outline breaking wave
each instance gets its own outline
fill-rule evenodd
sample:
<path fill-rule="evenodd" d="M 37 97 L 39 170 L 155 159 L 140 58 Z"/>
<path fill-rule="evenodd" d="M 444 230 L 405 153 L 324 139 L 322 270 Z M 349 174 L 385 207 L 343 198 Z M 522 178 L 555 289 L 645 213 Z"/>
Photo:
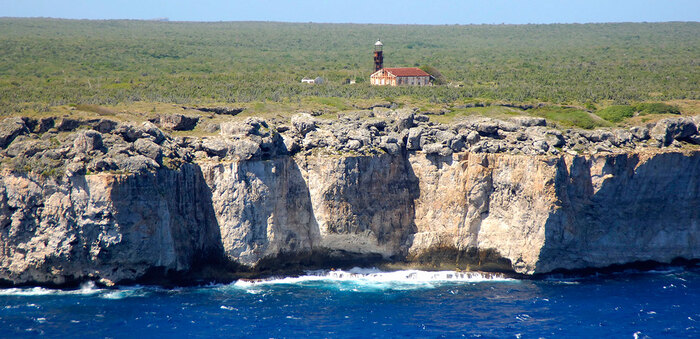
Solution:
<path fill-rule="evenodd" d="M 138 297 L 145 296 L 149 292 L 146 288 L 137 286 L 135 287 L 124 287 L 117 289 L 109 289 L 97 288 L 94 282 L 86 282 L 81 285 L 79 289 L 70 290 L 45 288 L 41 287 L 13 288 L 0 289 L 0 296 L 19 296 L 23 297 L 42 296 L 96 296 L 105 299 L 121 299 L 129 297 Z"/>
<path fill-rule="evenodd" d="M 71 290 L 54 289 L 38 287 L 24 288 L 14 288 L 0 289 L 0 296 L 36 296 L 59 295 L 95 295 L 105 290 L 97 288 L 93 282 L 87 282 L 82 284 L 79 289 Z"/>
<path fill-rule="evenodd" d="M 387 272 L 372 268 L 355 268 L 348 270 L 328 270 L 308 271 L 305 275 L 297 277 L 272 278 L 266 279 L 243 279 L 236 282 L 232 285 L 237 288 L 252 290 L 264 287 L 269 287 L 277 285 L 292 285 L 337 288 L 343 290 L 363 291 L 382 290 L 390 289 L 395 290 L 431 288 L 447 284 L 457 284 L 487 282 L 515 282 L 519 280 L 508 278 L 502 274 L 494 273 L 472 272 L 437 271 L 404 270 Z"/>

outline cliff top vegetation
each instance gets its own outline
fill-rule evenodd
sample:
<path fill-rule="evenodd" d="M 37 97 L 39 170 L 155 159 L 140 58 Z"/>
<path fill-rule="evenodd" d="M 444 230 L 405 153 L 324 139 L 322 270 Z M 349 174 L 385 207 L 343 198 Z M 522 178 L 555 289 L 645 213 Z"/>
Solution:
<path fill-rule="evenodd" d="M 637 106 L 641 103 L 667 103 L 675 108 L 660 113 L 699 114 L 700 23 L 647 23 L 524 25 L 448 25 L 440 26 L 235 22 L 205 23 L 114 20 L 103 21 L 1 18 L 0 23 L 0 114 L 72 114 L 80 107 L 101 107 L 101 111 L 81 110 L 90 114 L 116 114 L 129 111 L 132 116 L 185 111 L 194 106 L 234 106 L 246 109 L 244 115 L 278 114 L 303 110 L 330 113 L 388 102 L 436 113 L 437 120 L 473 114 L 492 115 L 525 113 L 517 104 L 548 103 L 526 113 L 580 127 L 595 127 L 641 119 L 645 110 L 592 114 L 611 105 Z M 446 85 L 426 87 L 377 87 L 369 85 L 367 79 L 372 70 L 372 44 L 379 36 L 385 44 L 385 65 L 431 68 L 442 74 Z M 328 80 L 322 85 L 300 84 L 300 78 L 320 76 Z M 344 84 L 344 79 L 358 79 L 358 84 Z"/>

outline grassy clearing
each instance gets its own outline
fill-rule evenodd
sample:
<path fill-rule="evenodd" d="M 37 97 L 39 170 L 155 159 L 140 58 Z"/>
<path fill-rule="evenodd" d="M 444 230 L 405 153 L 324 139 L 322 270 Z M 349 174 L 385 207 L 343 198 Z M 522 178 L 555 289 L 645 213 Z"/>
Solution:
<path fill-rule="evenodd" d="M 635 109 L 633 107 L 626 105 L 613 105 L 596 112 L 596 115 L 608 121 L 615 123 L 623 121 L 624 119 L 633 117 L 635 113 Z"/>
<path fill-rule="evenodd" d="M 615 123 L 619 123 L 625 120 L 636 116 L 659 115 L 678 115 L 682 113 L 678 106 L 664 103 L 654 102 L 650 102 L 648 103 L 639 103 L 632 105 L 612 105 L 596 112 L 596 115 L 608 121 Z M 643 122 L 651 120 L 650 118 L 642 119 Z"/>
<path fill-rule="evenodd" d="M 592 114 L 579 109 L 564 107 L 544 107 L 527 111 L 533 115 L 542 117 L 563 127 L 577 127 L 586 129 L 590 129 L 598 127 L 605 127 L 612 126 L 612 124 L 604 120 L 599 118 Z"/>
<path fill-rule="evenodd" d="M 481 117 L 487 117 L 505 119 L 515 116 L 528 114 L 524 111 L 508 107 L 498 106 L 489 106 L 487 107 L 477 107 L 461 109 L 455 109 L 443 115 L 431 115 L 429 120 L 439 123 L 450 123 L 467 118 L 480 116 Z"/>

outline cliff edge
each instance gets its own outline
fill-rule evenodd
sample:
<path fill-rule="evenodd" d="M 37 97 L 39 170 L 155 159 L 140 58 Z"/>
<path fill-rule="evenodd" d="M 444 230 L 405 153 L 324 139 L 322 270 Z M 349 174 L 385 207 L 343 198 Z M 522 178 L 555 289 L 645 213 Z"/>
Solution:
<path fill-rule="evenodd" d="M 151 122 L 136 125 L 104 119 L 81 121 L 62 118 L 8 118 L 0 122 L 1 171 L 0 190 L 0 279 L 9 284 L 68 284 L 92 279 L 106 284 L 186 277 L 203 281 L 265 271 L 278 272 L 295 267 L 370 263 L 508 271 L 529 275 L 565 269 L 600 267 L 642 261 L 669 262 L 677 258 L 700 259 L 700 145 L 698 117 L 668 118 L 647 126 L 597 131 L 556 129 L 539 118 L 515 118 L 509 121 L 478 119 L 447 125 L 434 124 L 410 110 L 378 110 L 346 114 L 331 122 L 300 113 L 289 122 L 269 121 L 253 118 L 221 124 L 219 135 L 206 137 L 174 137 Z"/>

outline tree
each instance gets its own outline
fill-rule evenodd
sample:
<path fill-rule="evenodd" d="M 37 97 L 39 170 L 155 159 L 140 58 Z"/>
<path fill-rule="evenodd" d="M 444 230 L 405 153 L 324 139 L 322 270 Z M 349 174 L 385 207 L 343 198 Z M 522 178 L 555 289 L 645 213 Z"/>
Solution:
<path fill-rule="evenodd" d="M 435 67 L 427 65 L 424 65 L 419 68 L 421 69 L 427 73 L 430 74 L 433 79 L 433 83 L 437 85 L 443 85 L 447 83 L 447 81 L 440 71 L 435 68 Z"/>

